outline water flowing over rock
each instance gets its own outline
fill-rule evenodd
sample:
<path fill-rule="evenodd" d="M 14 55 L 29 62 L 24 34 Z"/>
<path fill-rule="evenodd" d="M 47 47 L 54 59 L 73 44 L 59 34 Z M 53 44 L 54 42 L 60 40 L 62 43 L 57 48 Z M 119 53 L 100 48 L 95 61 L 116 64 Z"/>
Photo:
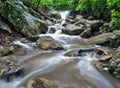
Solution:
<path fill-rule="evenodd" d="M 76 87 L 71 87 L 62 83 L 55 81 L 51 81 L 43 78 L 37 77 L 38 78 L 30 79 L 27 84 L 27 88 L 74 88 Z M 83 88 L 87 88 L 85 87 L 83 87 Z M 82 88 L 82 87 L 81 87 L 81 88 Z"/>
<path fill-rule="evenodd" d="M 43 49 L 47 49 L 58 50 L 63 48 L 61 43 L 49 36 L 41 36 L 37 41 L 36 43 L 39 47 Z"/>
<path fill-rule="evenodd" d="M 9 57 L 0 57 L 0 78 L 2 78 L 6 80 L 7 81 L 13 80 L 9 78 L 12 76 L 16 76 L 19 75 L 23 72 L 23 68 L 14 60 Z"/>
<path fill-rule="evenodd" d="M 119 79 L 120 79 L 120 45 L 119 47 L 116 51 L 116 53 L 112 58 L 110 62 L 109 71 L 110 69 L 110 71 L 113 75 L 114 76 Z"/>
<path fill-rule="evenodd" d="M 34 12 L 35 14 L 39 14 L 35 12 L 34 11 L 27 7 L 19 0 L 8 0 L 4 2 L 0 5 L 0 8 L 1 6 L 0 11 L 1 15 L 7 19 L 8 19 L 8 21 L 12 23 L 16 28 L 18 30 L 15 30 L 27 36 L 37 35 L 41 33 L 46 31 L 47 29 L 47 27 L 45 23 L 41 20 L 40 19 L 39 17 L 36 18 L 35 16 L 30 13 L 30 12 Z M 5 12 L 6 11 L 8 12 Z"/>

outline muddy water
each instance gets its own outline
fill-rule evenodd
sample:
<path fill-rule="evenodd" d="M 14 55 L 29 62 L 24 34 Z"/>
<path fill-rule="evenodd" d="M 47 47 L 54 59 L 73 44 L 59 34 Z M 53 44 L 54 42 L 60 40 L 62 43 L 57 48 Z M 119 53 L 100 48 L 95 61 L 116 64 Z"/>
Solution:
<path fill-rule="evenodd" d="M 47 33 L 49 34 L 39 35 L 40 36 L 44 36 L 48 35 L 61 42 L 64 48 L 64 50 L 42 50 L 34 48 L 35 43 L 24 44 L 19 41 L 14 41 L 14 44 L 17 44 L 21 46 L 22 47 L 20 51 L 21 52 L 16 53 L 16 55 L 13 55 L 13 58 L 17 60 L 24 68 L 24 73 L 22 77 L 16 78 L 11 82 L 7 83 L 1 80 L 0 83 L 0 88 L 26 88 L 26 84 L 27 82 L 30 78 L 38 76 L 46 78 L 50 80 L 53 80 L 73 86 L 75 87 L 73 88 L 120 88 L 119 83 L 114 79 L 113 79 L 111 75 L 98 71 L 91 62 L 93 61 L 97 61 L 96 56 L 91 53 L 85 53 L 85 54 L 81 56 L 77 56 L 77 51 L 80 49 L 86 48 L 87 49 L 99 47 L 101 46 L 91 45 L 84 45 L 81 41 L 82 38 L 79 36 L 73 36 L 62 34 L 51 34 Z"/>

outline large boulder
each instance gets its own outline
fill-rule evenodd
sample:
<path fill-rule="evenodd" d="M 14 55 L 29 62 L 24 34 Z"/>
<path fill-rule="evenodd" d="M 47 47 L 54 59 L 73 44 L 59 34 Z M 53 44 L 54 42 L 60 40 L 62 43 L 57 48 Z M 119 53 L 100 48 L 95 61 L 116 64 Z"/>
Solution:
<path fill-rule="evenodd" d="M 116 51 L 116 53 L 112 58 L 110 61 L 109 69 L 110 71 L 113 75 L 114 76 L 119 79 L 120 79 L 120 45 L 119 47 Z"/>
<path fill-rule="evenodd" d="M 110 36 L 113 36 L 113 33 L 109 32 L 110 33 L 105 33 L 92 37 L 85 39 L 83 39 L 85 43 L 90 44 L 100 44 L 98 45 L 103 44 L 104 45 L 105 44 L 109 42 L 110 42 Z"/>
<path fill-rule="evenodd" d="M 62 44 L 56 40 L 49 36 L 42 36 L 37 40 L 36 44 L 41 48 L 46 50 L 49 49 L 55 50 L 62 49 L 63 49 Z"/>
<path fill-rule="evenodd" d="M 50 81 L 50 80 L 38 77 L 37 78 L 33 78 L 28 81 L 27 84 L 27 88 L 74 88 L 76 87 L 72 87 L 62 83 L 55 81 Z M 86 88 L 85 86 L 84 88 Z"/>
<path fill-rule="evenodd" d="M 4 1 L 1 5 L 0 3 L 0 12 L 3 17 L 4 17 L 11 23 L 15 26 L 17 31 L 27 36 L 31 36 L 39 34 L 42 32 L 45 32 L 47 29 L 47 27 L 45 23 L 41 20 L 40 19 L 38 15 L 38 17 L 36 16 L 35 18 L 35 14 L 39 15 L 37 14 L 39 13 L 37 13 L 31 9 L 27 7 L 19 0 L 8 0 Z M 33 14 L 34 12 L 34 16 Z"/>
<path fill-rule="evenodd" d="M 84 30 L 84 28 L 80 26 L 78 26 L 74 24 L 67 24 L 63 30 L 62 31 L 63 33 L 73 35 L 77 35 L 83 32 Z"/>
<path fill-rule="evenodd" d="M 13 80 L 9 78 L 13 77 L 11 76 L 16 76 L 20 75 L 23 71 L 23 67 L 20 66 L 16 61 L 9 57 L 0 57 L 0 78 L 2 78 L 7 81 Z"/>

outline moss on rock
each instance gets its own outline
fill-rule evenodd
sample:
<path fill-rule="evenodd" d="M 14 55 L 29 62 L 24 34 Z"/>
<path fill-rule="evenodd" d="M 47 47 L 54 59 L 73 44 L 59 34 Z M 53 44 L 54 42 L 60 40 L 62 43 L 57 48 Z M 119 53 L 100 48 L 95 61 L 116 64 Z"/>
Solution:
<path fill-rule="evenodd" d="M 47 26 L 46 25 L 43 21 L 38 18 L 40 17 L 36 18 L 36 17 L 32 15 L 30 11 L 31 11 L 30 8 L 26 7 L 20 0 L 8 0 L 4 2 L 0 5 L 1 9 L 0 7 L 0 12 L 2 15 L 4 17 L 16 27 L 17 31 L 27 36 L 31 36 L 39 34 L 46 31 L 47 30 Z M 37 12 L 36 14 L 38 15 Z"/>

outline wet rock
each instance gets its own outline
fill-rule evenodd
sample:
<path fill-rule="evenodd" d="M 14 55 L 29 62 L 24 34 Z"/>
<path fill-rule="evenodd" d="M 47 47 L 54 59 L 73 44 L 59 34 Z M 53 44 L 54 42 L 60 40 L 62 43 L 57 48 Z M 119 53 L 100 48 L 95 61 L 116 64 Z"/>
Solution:
<path fill-rule="evenodd" d="M 49 16 L 53 18 L 60 19 L 61 17 L 60 13 L 58 11 L 52 10 L 49 12 Z"/>
<path fill-rule="evenodd" d="M 91 30 L 91 28 L 86 28 L 80 35 L 81 37 L 86 38 L 90 37 L 92 35 Z"/>
<path fill-rule="evenodd" d="M 112 58 L 110 61 L 109 69 L 110 71 L 113 75 L 115 77 L 119 79 L 120 79 L 120 45 L 119 47 L 116 51 L 116 53 Z"/>
<path fill-rule="evenodd" d="M 92 51 L 92 54 L 95 48 L 91 48 L 89 49 L 80 49 L 78 52 L 78 56 L 86 56 L 86 53 L 91 53 Z"/>
<path fill-rule="evenodd" d="M 117 30 L 112 33 L 115 35 L 111 36 L 110 37 L 110 46 L 113 47 L 117 48 L 120 44 L 120 31 L 118 30 Z"/>
<path fill-rule="evenodd" d="M 107 48 L 96 48 L 95 51 L 96 54 L 101 55 L 114 55 L 115 54 L 115 50 Z"/>
<path fill-rule="evenodd" d="M 29 42 L 26 38 L 22 38 L 21 37 L 20 42 L 24 43 L 28 43 Z"/>
<path fill-rule="evenodd" d="M 83 32 L 84 30 L 85 29 L 81 27 L 74 24 L 67 24 L 63 30 L 62 31 L 63 33 L 73 35 L 77 35 Z"/>
<path fill-rule="evenodd" d="M 0 5 L 1 9 L 0 7 L 0 12 L 3 17 L 4 17 L 11 23 L 16 27 L 16 31 L 17 31 L 27 36 L 30 36 L 37 35 L 43 32 L 47 31 L 47 27 L 45 23 L 45 22 L 42 21 L 40 17 L 42 16 L 39 15 L 38 17 L 38 14 L 39 13 L 37 13 L 36 12 L 31 9 L 27 7 L 19 0 L 7 0 L 5 1 L 1 4 Z M 35 15 L 32 14 L 30 13 L 33 12 L 34 14 Z M 37 16 L 36 15 L 35 17 L 36 13 L 37 15 Z"/>
<path fill-rule="evenodd" d="M 83 16 L 81 15 L 77 15 L 75 19 L 77 21 L 81 20 L 82 18 L 83 20 Z"/>
<path fill-rule="evenodd" d="M 74 88 L 76 87 L 72 87 L 62 83 L 55 81 L 51 81 L 47 79 L 41 78 L 37 77 L 39 78 L 30 79 L 27 84 L 27 88 Z M 87 87 L 82 87 L 85 88 Z"/>
<path fill-rule="evenodd" d="M 67 23 L 74 23 L 76 22 L 72 19 L 68 18 L 65 20 Z"/>
<path fill-rule="evenodd" d="M 102 27 L 102 22 L 98 20 L 86 20 L 88 24 L 89 24 L 92 31 L 94 31 L 98 30 L 101 25 Z"/>
<path fill-rule="evenodd" d="M 1 52 L 2 56 L 5 56 L 11 54 L 15 52 L 15 47 L 11 45 L 12 46 L 3 46 L 3 47 L 0 52 Z"/>
<path fill-rule="evenodd" d="M 113 33 L 112 33 L 108 32 L 110 33 L 105 33 L 92 37 L 85 39 L 84 40 L 85 43 L 90 44 L 100 44 L 104 45 L 108 43 L 109 41 L 110 43 L 110 36 L 113 36 Z"/>
<path fill-rule="evenodd" d="M 13 79 L 9 79 L 13 76 L 17 76 L 19 75 L 23 72 L 23 68 L 14 60 L 9 57 L 0 57 L 0 78 L 2 78 L 7 81 L 11 81 Z"/>
<path fill-rule="evenodd" d="M 107 55 L 103 56 L 97 59 L 100 61 L 106 61 L 111 59 L 112 57 L 112 55 Z"/>
<path fill-rule="evenodd" d="M 36 42 L 39 38 L 39 36 L 33 36 L 29 37 L 28 35 L 27 40 L 34 42 Z"/>
<path fill-rule="evenodd" d="M 49 36 L 41 36 L 37 41 L 36 43 L 40 48 L 45 49 L 50 49 L 54 50 L 63 49 L 62 44 L 56 40 Z"/>
<path fill-rule="evenodd" d="M 107 63 L 99 62 L 95 62 L 95 64 L 96 68 L 100 70 L 100 71 L 104 71 L 109 72 L 108 68 L 109 64 Z"/>
<path fill-rule="evenodd" d="M 111 29 L 109 25 L 111 24 L 106 22 L 103 24 L 104 25 L 99 28 L 99 33 L 111 32 L 110 31 Z"/>
<path fill-rule="evenodd" d="M 99 61 L 104 61 L 102 62 L 106 61 L 109 61 L 115 53 L 115 50 L 107 48 L 96 48 L 95 51 L 96 56 Z"/>
<path fill-rule="evenodd" d="M 54 25 L 53 22 L 49 21 L 51 20 L 46 20 L 47 25 L 50 26 Z"/>

